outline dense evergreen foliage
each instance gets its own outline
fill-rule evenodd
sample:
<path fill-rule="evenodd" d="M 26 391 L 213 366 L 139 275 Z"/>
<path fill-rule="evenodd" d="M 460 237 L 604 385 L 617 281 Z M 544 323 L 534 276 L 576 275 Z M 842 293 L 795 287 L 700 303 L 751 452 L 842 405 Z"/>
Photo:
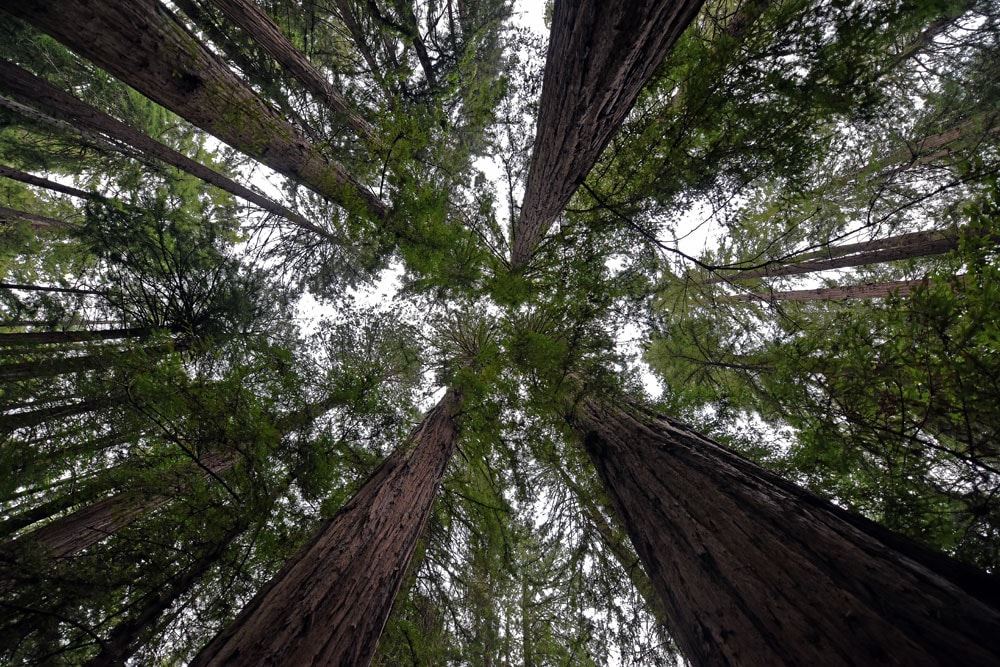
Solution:
<path fill-rule="evenodd" d="M 608 476 L 629 477 L 591 447 L 602 423 L 668 424 L 593 406 L 595 396 L 638 415 L 658 409 L 839 506 L 989 573 L 1000 567 L 1000 264 L 1000 8 L 994 0 L 891 0 L 875 3 L 814 0 L 607 3 L 614 10 L 677 8 L 676 42 L 609 49 L 635 68 L 609 73 L 600 22 L 558 45 L 597 40 L 582 86 L 608 107 L 546 99 L 541 86 L 556 62 L 570 81 L 583 55 L 546 48 L 546 38 L 523 26 L 511 0 L 195 0 L 73 3 L 1 0 L 0 32 L 0 662 L 10 665 L 213 664 L 211 652 L 247 625 L 246 615 L 295 568 L 301 548 L 369 532 L 343 517 L 410 512 L 411 543 L 379 533 L 398 592 L 382 586 L 386 614 L 373 665 L 679 665 L 690 633 L 670 628 L 673 609 L 628 516 Z M 444 476 L 408 461 L 434 442 Z M 579 7 L 558 0 L 549 20 L 562 31 Z M 585 129 L 579 153 L 558 152 L 568 126 Z M 541 211 L 563 211 L 526 229 L 521 197 Z M 884 297 L 845 299 L 842 288 L 861 284 Z M 435 498 L 425 513 L 393 498 Z"/>

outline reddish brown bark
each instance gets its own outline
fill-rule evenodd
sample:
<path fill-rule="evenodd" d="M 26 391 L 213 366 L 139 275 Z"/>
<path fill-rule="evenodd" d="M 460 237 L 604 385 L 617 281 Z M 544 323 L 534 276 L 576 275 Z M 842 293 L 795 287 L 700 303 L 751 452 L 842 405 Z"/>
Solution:
<path fill-rule="evenodd" d="M 661 599 L 673 633 L 689 660 L 696 665 L 988 665 L 1000 663 L 1000 586 L 994 578 L 913 543 L 862 518 L 850 514 L 755 465 L 684 426 L 664 417 L 607 405 L 585 397 L 575 408 L 573 421 Z"/>
<path fill-rule="evenodd" d="M 223 175 L 199 163 L 92 107 L 63 91 L 7 61 L 0 59 L 0 84 L 7 93 L 16 97 L 26 104 L 40 106 L 57 115 L 74 126 L 105 135 L 134 148 L 142 153 L 179 169 L 236 196 L 259 206 L 264 210 L 287 219 L 304 229 L 326 237 L 326 232 L 301 216 Z"/>
<path fill-rule="evenodd" d="M 677 39 L 699 10 L 703 0 L 559 0 L 555 3 L 532 159 L 520 216 L 513 234 L 512 267 L 516 269 L 526 263 L 548 228 L 568 203 L 632 108 L 641 90 Z"/>
<path fill-rule="evenodd" d="M 393 453 L 334 517 L 324 525 L 316 536 L 248 605 L 230 627 L 208 644 L 191 663 L 193 667 L 229 665 L 331 665 L 360 666 L 369 664 L 446 469 L 457 444 L 457 427 L 453 418 L 461 403 L 460 394 L 452 389 L 412 433 L 409 444 Z"/>
<path fill-rule="evenodd" d="M 254 2 L 246 0 L 209 0 L 217 7 L 234 23 L 247 33 L 262 48 L 301 83 L 319 101 L 325 104 L 341 118 L 360 137 L 372 142 L 377 141 L 372 125 L 363 119 L 347 102 L 343 96 L 288 39 L 266 13 Z"/>
<path fill-rule="evenodd" d="M 388 208 L 339 165 L 325 158 L 299 131 L 268 106 L 219 59 L 192 36 L 158 0 L 95 0 L 85 3 L 68 0 L 3 0 L 0 6 L 54 38 L 166 108 L 246 154 L 345 208 L 379 221 L 387 218 Z"/>

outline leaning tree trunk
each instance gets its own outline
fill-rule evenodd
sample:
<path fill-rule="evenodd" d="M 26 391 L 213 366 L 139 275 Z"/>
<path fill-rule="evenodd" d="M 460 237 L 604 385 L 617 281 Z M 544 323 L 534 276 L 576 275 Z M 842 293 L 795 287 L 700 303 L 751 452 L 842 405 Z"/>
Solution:
<path fill-rule="evenodd" d="M 0 347 L 13 346 L 23 346 L 67 344 L 82 342 L 142 338 L 148 338 L 154 331 L 149 327 L 132 327 L 97 330 L 41 331 L 6 333 L 0 333 Z M 91 292 L 100 294 L 102 292 Z"/>
<path fill-rule="evenodd" d="M 671 419 L 583 398 L 571 418 L 661 598 L 673 632 L 689 660 L 696 665 L 963 665 L 1000 665 L 1000 585 L 997 580 L 840 509 L 744 459 Z"/>
<path fill-rule="evenodd" d="M 0 206 L 0 222 L 11 223 L 15 223 L 22 222 L 27 223 L 29 227 L 36 231 L 67 230 L 79 229 L 78 225 L 68 222 L 44 216 Z"/>
<path fill-rule="evenodd" d="M 174 496 L 169 494 L 149 495 L 135 491 L 124 491 L 82 508 L 21 536 L 15 540 L 6 548 L 15 558 L 24 553 L 30 553 L 44 559 L 67 558 L 78 554 L 105 539 L 149 513 L 173 500 Z M 197 472 L 207 477 L 217 475 L 232 467 L 235 462 L 235 455 L 224 453 L 211 453 L 205 455 L 194 465 L 182 472 Z"/>
<path fill-rule="evenodd" d="M 173 112 L 240 151 L 349 210 L 380 222 L 389 214 L 386 205 L 336 163 L 329 160 L 297 130 L 246 86 L 226 64 L 192 36 L 159 0 L 94 0 L 83 4 L 74 0 L 0 0 L 0 7 L 21 18 Z"/>
<path fill-rule="evenodd" d="M 700 8 L 703 0 L 557 0 L 554 9 L 534 146 L 520 217 L 515 228 L 511 264 L 515 269 L 526 264 L 548 228 L 568 203 L 632 108 L 642 88 Z"/>
<path fill-rule="evenodd" d="M 168 581 L 151 592 L 142 600 L 143 604 L 136 612 L 113 628 L 106 639 L 100 641 L 101 652 L 85 663 L 85 667 L 116 667 L 122 665 L 138 650 L 144 639 L 151 635 L 160 616 L 183 595 L 191 589 L 224 555 L 230 544 L 246 530 L 246 524 L 242 523 L 231 530 L 219 541 L 186 568 Z"/>
<path fill-rule="evenodd" d="M 96 193 L 83 190 L 24 172 L 5 165 L 0 165 L 0 176 L 28 184 L 75 197 L 87 200 L 104 200 L 105 198 L 101 195 Z"/>
<path fill-rule="evenodd" d="M 73 125 L 86 130 L 87 134 L 98 133 L 135 149 L 141 153 L 181 170 L 231 194 L 254 204 L 269 212 L 287 219 L 303 229 L 329 238 L 327 232 L 289 209 L 178 152 L 83 102 L 28 72 L 5 60 L 0 59 L 0 84 L 6 93 L 14 96 L 24 104 L 40 106 Z"/>
<path fill-rule="evenodd" d="M 892 296 L 905 296 L 911 294 L 916 289 L 929 286 L 932 282 L 925 277 L 920 279 L 875 283 L 827 288 L 734 295 L 723 299 L 729 301 L 744 301 L 759 300 L 767 302 L 786 301 L 827 301 L 847 299 L 862 299 L 885 298 Z M 964 280 L 964 274 L 955 275 L 955 279 Z"/>
<path fill-rule="evenodd" d="M 939 255 L 959 248 L 959 234 L 955 231 L 928 230 L 860 243 L 835 246 L 729 275 L 712 277 L 701 284 L 709 284 L 731 281 L 804 274 L 821 271 Z"/>
<path fill-rule="evenodd" d="M 445 472 L 457 445 L 457 428 L 453 416 L 462 403 L 460 393 L 451 389 L 411 435 L 411 443 L 392 454 L 335 516 L 324 525 L 316 536 L 247 606 L 230 627 L 208 644 L 191 663 L 193 667 L 228 665 L 340 665 L 361 666 L 369 664 Z"/>
<path fill-rule="evenodd" d="M 377 142 L 374 128 L 351 107 L 343 96 L 309 60 L 294 45 L 282 32 L 279 26 L 252 0 L 209 0 L 218 8 L 303 85 L 316 100 L 325 104 L 361 138 L 373 143 Z"/>

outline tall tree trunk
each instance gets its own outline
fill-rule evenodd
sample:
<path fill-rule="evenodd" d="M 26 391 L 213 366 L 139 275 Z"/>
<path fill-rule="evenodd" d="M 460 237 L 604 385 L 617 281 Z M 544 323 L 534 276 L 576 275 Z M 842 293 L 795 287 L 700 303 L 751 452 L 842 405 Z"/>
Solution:
<path fill-rule="evenodd" d="M 632 108 L 642 88 L 701 6 L 702 0 L 556 0 L 554 10 L 532 159 L 520 216 L 513 233 L 512 269 L 525 265 L 548 228 L 568 203 Z"/>
<path fill-rule="evenodd" d="M 116 667 L 122 665 L 133 655 L 148 635 L 152 632 L 159 617 L 179 598 L 188 591 L 219 561 L 233 541 L 245 531 L 246 526 L 244 522 L 230 531 L 217 543 L 186 568 L 161 587 L 153 591 L 144 598 L 142 607 L 135 613 L 114 627 L 109 634 L 107 639 L 101 642 L 101 652 L 85 663 L 85 667 Z"/>
<path fill-rule="evenodd" d="M 860 285 L 754 294 L 742 294 L 724 298 L 730 301 L 744 301 L 759 300 L 767 302 L 784 301 L 821 301 L 847 299 L 858 299 L 885 298 L 891 296 L 905 296 L 911 293 L 917 288 L 929 285 L 930 281 L 926 278 L 912 280 L 892 281 Z M 964 274 L 959 274 L 955 278 L 964 279 Z"/>
<path fill-rule="evenodd" d="M 34 332 L 0 333 L 0 347 L 9 346 L 21 346 L 51 344 L 68 344 L 78 342 L 142 338 L 148 337 L 152 333 L 152 329 L 148 327 L 135 327 L 133 328 L 123 328 L 99 330 L 85 330 Z"/>
<path fill-rule="evenodd" d="M 20 428 L 30 428 L 39 426 L 49 421 L 85 414 L 99 409 L 109 402 L 105 399 L 88 399 L 74 403 L 52 406 L 32 410 L 2 414 L 0 418 L 0 436 L 5 436 Z M 0 372 L 0 379 L 10 380 L 6 378 Z M 57 373 L 49 373 L 50 376 Z"/>
<path fill-rule="evenodd" d="M 341 118 L 361 138 L 373 143 L 377 142 L 374 128 L 351 107 L 343 96 L 309 60 L 298 50 L 264 11 L 251 0 L 209 0 L 212 4 L 219 8 L 228 18 L 245 32 L 286 70 L 290 73 L 319 101 L 325 104 Z"/>
<path fill-rule="evenodd" d="M 801 255 L 782 261 L 724 276 L 714 276 L 701 284 L 711 284 L 728 281 L 804 274 L 832 269 L 852 267 L 938 255 L 957 249 L 959 245 L 959 232 L 953 231 L 926 230 L 860 243 L 835 246 Z"/>
<path fill-rule="evenodd" d="M 105 291 L 80 288 L 71 288 L 35 285 L 6 283 L 0 283 L 0 289 L 4 289 L 47 292 L 77 294 L 80 295 L 100 295 L 105 296 L 109 293 Z"/>
<path fill-rule="evenodd" d="M 338 164 L 329 160 L 298 131 L 270 107 L 264 104 L 223 62 L 195 39 L 159 0 L 95 0 L 84 4 L 73 0 L 1 0 L 0 7 L 21 18 L 178 115 L 244 153 L 345 208 L 380 222 L 388 216 L 388 208 Z"/>
<path fill-rule="evenodd" d="M 104 200 L 105 198 L 97 193 L 89 192 L 30 174 L 5 165 L 0 165 L 0 176 L 24 183 L 86 200 Z"/>
<path fill-rule="evenodd" d="M 29 226 L 33 229 L 41 231 L 74 229 L 78 229 L 78 225 L 68 222 L 5 207 L 0 205 L 0 222 L 14 223 L 19 222 L 27 222 Z"/>
<path fill-rule="evenodd" d="M 392 454 L 333 518 L 324 525 L 316 536 L 247 606 L 230 627 L 208 644 L 191 663 L 193 667 L 258 664 L 279 665 L 369 665 L 379 638 L 457 442 L 457 427 L 453 418 L 461 403 L 460 393 L 451 389 L 413 432 L 409 443 Z"/>
<path fill-rule="evenodd" d="M 152 511 L 173 500 L 173 495 L 147 495 L 134 491 L 124 491 L 87 506 L 55 520 L 17 538 L 12 544 L 14 554 L 29 550 L 47 559 L 71 557 L 98 543 Z M 200 472 L 206 476 L 214 476 L 226 471 L 234 465 L 236 456 L 226 453 L 210 453 L 203 456 L 196 464 L 185 467 Z"/>
<path fill-rule="evenodd" d="M 997 580 L 840 509 L 744 459 L 671 419 L 584 398 L 576 406 L 572 420 L 661 598 L 673 633 L 694 665 L 994 665 L 1000 663 L 1000 585 Z"/>
<path fill-rule="evenodd" d="M 264 210 L 289 220 L 301 228 L 329 239 L 329 233 L 287 208 L 176 151 L 81 101 L 69 94 L 7 61 L 0 59 L 0 84 L 7 93 L 16 97 L 25 104 L 40 106 L 75 126 L 107 136 L 140 152 L 192 175 L 233 195 L 259 206 Z"/>

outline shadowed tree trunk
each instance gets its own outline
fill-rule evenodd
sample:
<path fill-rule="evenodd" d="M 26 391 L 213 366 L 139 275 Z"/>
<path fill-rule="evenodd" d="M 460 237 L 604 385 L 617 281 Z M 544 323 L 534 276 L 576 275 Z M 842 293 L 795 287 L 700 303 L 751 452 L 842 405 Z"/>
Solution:
<path fill-rule="evenodd" d="M 148 327 L 136 327 L 132 328 L 123 328 L 99 330 L 84 330 L 62 331 L 0 333 L 0 347 L 7 346 L 23 346 L 47 344 L 64 344 L 93 341 L 112 340 L 127 338 L 142 338 L 147 337 L 152 333 L 152 329 Z"/>
<path fill-rule="evenodd" d="M 357 492 L 319 532 L 245 608 L 231 626 L 209 643 L 191 663 L 193 667 L 229 665 L 369 665 L 450 459 L 457 447 L 457 427 L 453 418 L 461 403 L 461 394 L 451 389 L 413 432 L 409 443 L 392 454 Z"/>
<path fill-rule="evenodd" d="M 24 550 L 28 550 L 46 559 L 71 557 L 96 544 L 155 509 L 173 500 L 173 495 L 157 495 L 149 496 L 133 491 L 124 491 L 52 521 L 14 540 L 9 548 L 15 556 Z M 235 462 L 235 456 L 227 453 L 211 453 L 203 456 L 197 463 L 188 466 L 192 471 L 196 470 L 208 477 L 217 475 L 231 468 Z"/>
<path fill-rule="evenodd" d="M 671 419 L 582 398 L 571 418 L 663 603 L 673 634 L 694 665 L 996 665 L 1000 660 L 1000 584 L 991 577 L 838 508 L 746 460 Z"/>
<path fill-rule="evenodd" d="M 189 158 L 127 125 L 90 106 L 67 93 L 7 61 L 0 59 L 0 83 L 6 93 L 16 97 L 24 104 L 42 107 L 69 123 L 109 137 L 135 149 L 145 155 L 177 168 L 238 197 L 254 204 L 269 212 L 287 219 L 302 228 L 325 237 L 329 236 L 325 231 L 289 209 L 213 170 Z"/>
<path fill-rule="evenodd" d="M 83 295 L 98 295 L 107 296 L 107 291 L 76 288 L 59 287 L 35 285 L 6 283 L 0 283 L 0 289 L 5 289 L 61 293 L 65 293 Z M 10 324 L 9 326 L 16 326 L 16 324 Z"/>
<path fill-rule="evenodd" d="M 82 190 L 24 172 L 5 165 L 0 165 L 0 176 L 28 184 L 75 197 L 90 200 L 104 200 L 105 198 L 99 194 Z"/>
<path fill-rule="evenodd" d="M 568 203 L 632 108 L 642 88 L 701 6 L 703 0 L 557 0 L 555 4 L 533 151 L 520 217 L 514 230 L 512 269 L 526 264 L 546 231 Z"/>
<path fill-rule="evenodd" d="M 0 206 L 0 222 L 27 222 L 31 228 L 39 231 L 46 230 L 55 230 L 78 229 L 78 225 L 64 221 Z"/>
<path fill-rule="evenodd" d="M 347 209 L 379 221 L 387 218 L 388 208 L 340 166 L 324 157 L 322 153 L 272 108 L 266 105 L 218 58 L 193 37 L 158 0 L 95 0 L 84 4 L 70 0 L 2 0 L 0 7 L 29 23 L 171 111 L 251 157 Z"/>
<path fill-rule="evenodd" d="M 844 299 L 860 299 L 883 298 L 891 296 L 906 296 L 918 288 L 932 283 L 926 278 L 911 280 L 891 281 L 861 285 L 846 286 L 827 288 L 736 295 L 723 298 L 728 301 L 744 301 L 759 300 L 767 302 L 784 301 L 820 301 Z M 964 273 L 954 276 L 960 280 L 964 279 Z"/>
<path fill-rule="evenodd" d="M 78 402 L 4 414 L 0 418 L 0 436 L 4 436 L 20 428 L 29 428 L 39 426 L 51 420 L 62 419 L 95 411 L 108 404 L 106 399 L 96 400 L 92 398 Z M 0 373 L 0 379 L 8 380 L 11 378 L 6 378 Z M 54 372 L 48 372 L 49 376 L 59 374 Z M 87 359 L 94 359 L 92 356 Z"/>
<path fill-rule="evenodd" d="M 141 607 L 131 616 L 114 627 L 106 640 L 100 642 L 101 650 L 99 654 L 85 663 L 85 667 L 113 667 L 125 664 L 141 645 L 143 640 L 152 632 L 159 617 L 175 602 L 188 591 L 220 560 L 234 540 L 245 531 L 247 525 L 243 524 L 228 532 L 222 539 L 186 568 L 180 572 L 163 586 L 153 591 L 143 599 Z"/>
<path fill-rule="evenodd" d="M 360 137 L 372 142 L 377 142 L 373 126 L 363 119 L 347 102 L 343 96 L 326 78 L 288 39 L 281 30 L 261 8 L 251 0 L 209 0 L 212 4 L 219 8 L 228 18 L 245 32 L 286 70 L 290 73 L 319 101 L 325 104 Z"/>

